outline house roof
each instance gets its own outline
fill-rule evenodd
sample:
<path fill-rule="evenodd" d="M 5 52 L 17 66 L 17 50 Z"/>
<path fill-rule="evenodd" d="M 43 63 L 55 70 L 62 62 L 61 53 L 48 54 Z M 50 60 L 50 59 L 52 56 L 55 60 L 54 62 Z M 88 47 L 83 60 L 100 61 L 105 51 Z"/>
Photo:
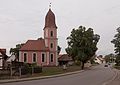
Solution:
<path fill-rule="evenodd" d="M 6 55 L 6 49 L 0 49 L 0 53 L 3 55 Z"/>
<path fill-rule="evenodd" d="M 72 57 L 71 57 L 67 54 L 61 54 L 63 55 L 59 55 L 58 61 L 72 61 L 73 60 Z"/>
<path fill-rule="evenodd" d="M 45 46 L 45 40 L 41 38 L 37 39 L 39 40 L 29 40 L 21 47 L 20 51 L 48 51 L 49 49 L 49 48 Z"/>

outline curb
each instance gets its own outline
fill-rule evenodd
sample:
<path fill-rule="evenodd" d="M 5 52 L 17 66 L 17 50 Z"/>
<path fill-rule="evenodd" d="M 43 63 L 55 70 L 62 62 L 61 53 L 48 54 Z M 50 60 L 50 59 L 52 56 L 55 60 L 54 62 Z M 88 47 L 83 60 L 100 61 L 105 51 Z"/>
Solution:
<path fill-rule="evenodd" d="M 49 76 L 33 77 L 29 78 L 16 79 L 4 80 L 0 80 L 0 84 L 7 83 L 17 82 L 26 81 L 34 80 L 45 79 L 59 77 L 69 75 L 80 73 L 85 71 L 83 70 L 80 71 L 71 72 L 67 73 L 61 74 Z"/>

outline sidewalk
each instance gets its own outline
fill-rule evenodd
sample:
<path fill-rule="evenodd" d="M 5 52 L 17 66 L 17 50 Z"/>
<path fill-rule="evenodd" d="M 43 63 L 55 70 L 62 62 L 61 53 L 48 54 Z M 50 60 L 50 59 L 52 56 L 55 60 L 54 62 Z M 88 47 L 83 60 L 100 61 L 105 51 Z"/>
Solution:
<path fill-rule="evenodd" d="M 5 83 L 17 82 L 24 81 L 36 80 L 41 79 L 45 79 L 59 77 L 69 75 L 80 73 L 85 71 L 84 70 L 80 70 L 80 71 L 71 72 L 62 74 L 54 75 L 50 76 L 46 76 L 34 77 L 27 78 L 15 79 L 4 80 L 0 80 L 0 84 Z"/>

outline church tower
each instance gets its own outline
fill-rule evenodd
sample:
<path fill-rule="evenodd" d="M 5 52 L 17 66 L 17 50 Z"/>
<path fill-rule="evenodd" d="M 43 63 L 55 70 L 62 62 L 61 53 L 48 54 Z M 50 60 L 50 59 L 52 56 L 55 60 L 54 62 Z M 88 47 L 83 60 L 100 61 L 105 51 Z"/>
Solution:
<path fill-rule="evenodd" d="M 57 67 L 58 63 L 58 59 L 57 46 L 58 41 L 57 34 L 57 28 L 55 20 L 55 16 L 51 9 L 51 4 L 48 12 L 45 18 L 45 24 L 44 31 L 44 35 L 45 43 L 46 47 L 48 47 L 50 51 L 49 57 L 50 65 L 56 65 Z"/>

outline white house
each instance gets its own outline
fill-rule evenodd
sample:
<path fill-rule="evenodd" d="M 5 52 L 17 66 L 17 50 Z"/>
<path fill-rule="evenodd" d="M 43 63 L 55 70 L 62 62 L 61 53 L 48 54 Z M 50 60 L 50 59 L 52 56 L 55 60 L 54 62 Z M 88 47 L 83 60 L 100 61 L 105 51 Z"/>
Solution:
<path fill-rule="evenodd" d="M 3 69 L 4 61 L 3 59 L 4 55 L 5 53 L 6 55 L 6 49 L 0 49 L 0 69 Z"/>
<path fill-rule="evenodd" d="M 94 61 L 97 63 L 101 64 L 104 63 L 104 58 L 100 56 L 96 56 Z"/>

